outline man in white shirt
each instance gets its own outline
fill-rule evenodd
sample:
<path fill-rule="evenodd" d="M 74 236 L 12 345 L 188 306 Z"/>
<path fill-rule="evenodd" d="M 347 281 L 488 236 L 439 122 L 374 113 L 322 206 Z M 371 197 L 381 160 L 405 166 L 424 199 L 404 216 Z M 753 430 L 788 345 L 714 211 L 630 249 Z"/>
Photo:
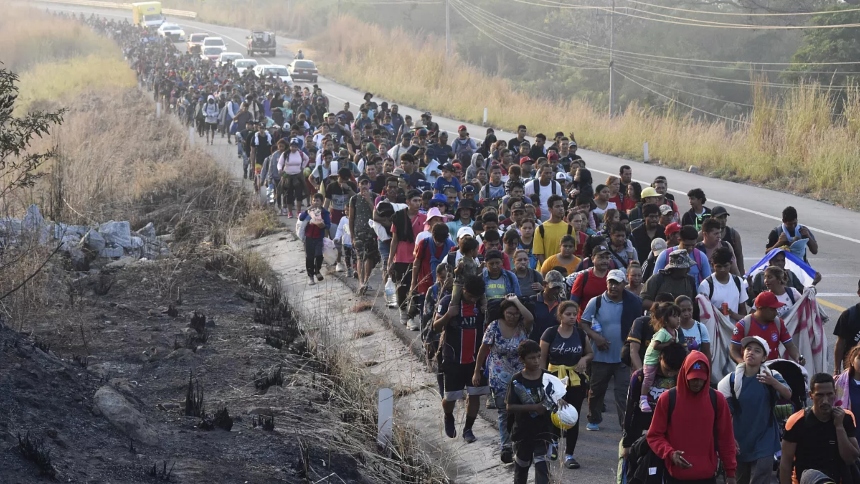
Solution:
<path fill-rule="evenodd" d="M 747 313 L 746 302 L 748 298 L 747 282 L 738 276 L 731 273 L 733 254 L 730 248 L 723 247 L 715 249 L 710 257 L 713 273 L 700 283 L 697 293 L 706 296 L 716 308 L 729 316 L 733 323 L 744 318 Z"/>
<path fill-rule="evenodd" d="M 557 195 L 564 196 L 563 189 L 561 185 L 553 179 L 554 174 L 551 165 L 546 164 L 540 167 L 539 177 L 525 184 L 525 195 L 530 197 L 535 194 L 538 194 L 540 199 L 541 221 L 545 221 L 549 219 L 550 215 L 550 211 L 546 203 L 551 195 Z"/>

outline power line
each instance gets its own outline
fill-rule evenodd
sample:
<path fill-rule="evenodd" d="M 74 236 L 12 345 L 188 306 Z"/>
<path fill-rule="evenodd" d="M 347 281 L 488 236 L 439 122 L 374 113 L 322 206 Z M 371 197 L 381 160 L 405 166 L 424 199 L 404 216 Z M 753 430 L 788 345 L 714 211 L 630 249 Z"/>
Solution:
<path fill-rule="evenodd" d="M 638 4 L 654 8 L 671 10 L 697 14 L 701 15 L 736 16 L 753 17 L 770 17 L 793 16 L 808 16 L 860 11 L 860 8 L 833 10 L 814 11 L 810 12 L 784 13 L 749 13 L 727 12 L 703 11 L 658 5 L 635 0 L 624 0 L 630 3 Z"/>
<path fill-rule="evenodd" d="M 457 4 L 458 2 L 450 2 L 453 9 L 471 25 L 480 32 L 503 47 L 519 55 L 530 58 L 539 62 L 559 67 L 573 68 L 583 70 L 605 70 L 606 67 L 581 66 L 565 64 L 561 64 L 557 62 L 550 61 L 536 57 L 535 53 L 529 53 L 520 51 L 514 46 L 492 35 L 485 29 L 471 20 Z M 548 55 L 539 51 L 542 55 Z"/>
<path fill-rule="evenodd" d="M 822 29 L 853 28 L 860 27 L 860 23 L 825 25 L 791 26 L 765 25 L 741 24 L 736 24 L 707 21 L 699 21 L 692 19 L 661 14 L 633 8 L 628 8 L 625 10 L 633 10 L 648 14 L 678 20 L 669 20 L 636 15 L 621 11 L 616 11 L 617 14 L 638 19 L 669 24 L 724 29 L 761 30 L 809 30 Z M 603 8 L 604 12 L 609 9 Z"/>
<path fill-rule="evenodd" d="M 508 31 L 504 33 L 515 40 L 520 39 L 520 43 L 524 44 L 528 47 L 535 48 L 538 46 L 558 52 L 562 56 L 567 55 L 578 58 L 581 60 L 597 64 L 605 67 L 608 62 L 608 58 L 594 58 L 570 50 L 566 50 L 556 46 L 545 44 L 525 34 L 515 31 Z M 461 0 L 453 0 L 467 10 L 487 24 L 493 25 L 499 22 L 506 22 L 507 20 L 497 15 Z M 522 25 L 522 30 L 537 37 L 542 37 L 552 41 L 567 44 L 576 45 L 580 43 L 549 35 Z"/>
<path fill-rule="evenodd" d="M 621 57 L 628 56 L 642 57 L 649 58 L 642 60 L 661 59 L 666 61 L 651 60 L 657 62 L 690 66 L 691 62 L 706 64 L 722 64 L 731 65 L 740 63 L 764 66 L 823 65 L 853 65 L 860 64 L 860 61 L 828 62 L 771 62 L 736 60 L 719 60 L 690 58 L 656 55 L 615 49 L 614 54 Z M 568 43 L 590 50 L 598 51 L 595 55 L 600 55 L 600 51 L 608 56 L 608 48 L 577 41 L 560 37 L 521 25 L 516 28 L 526 31 L 549 40 Z M 510 20 L 494 14 L 475 5 L 462 1 L 460 2 L 477 11 L 481 11 L 485 14 L 493 17 L 500 21 L 506 22 Z M 831 72 L 816 71 L 809 74 L 831 74 Z M 733 67 L 724 69 L 743 70 L 748 70 L 744 67 Z M 765 72 L 783 72 L 780 70 L 766 70 L 756 69 Z M 593 7 L 600 10 L 609 10 L 605 7 Z M 528 4 L 539 5 L 533 3 L 525 2 L 519 2 Z M 845 72 L 850 75 L 855 72 Z M 698 66 L 704 68 L 710 68 L 706 66 Z"/>
<path fill-rule="evenodd" d="M 705 114 L 726 120 L 732 122 L 739 122 L 747 125 L 751 122 L 738 118 L 732 118 L 728 117 L 701 109 L 689 104 L 684 103 L 661 93 L 632 79 L 620 69 L 616 70 L 622 77 L 644 89 L 645 89 L 661 97 L 673 102 Z"/>

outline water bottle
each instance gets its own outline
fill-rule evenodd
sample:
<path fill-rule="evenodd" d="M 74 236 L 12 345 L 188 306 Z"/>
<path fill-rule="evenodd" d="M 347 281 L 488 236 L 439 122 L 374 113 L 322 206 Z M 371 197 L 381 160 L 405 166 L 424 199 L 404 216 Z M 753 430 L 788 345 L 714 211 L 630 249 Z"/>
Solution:
<path fill-rule="evenodd" d="M 393 308 L 398 306 L 397 302 L 396 291 L 396 285 L 391 277 L 389 277 L 384 287 L 385 297 L 389 308 Z"/>
<path fill-rule="evenodd" d="M 597 333 L 602 333 L 602 327 L 601 325 L 598 321 L 596 317 L 592 318 L 591 326 L 592 330 Z"/>

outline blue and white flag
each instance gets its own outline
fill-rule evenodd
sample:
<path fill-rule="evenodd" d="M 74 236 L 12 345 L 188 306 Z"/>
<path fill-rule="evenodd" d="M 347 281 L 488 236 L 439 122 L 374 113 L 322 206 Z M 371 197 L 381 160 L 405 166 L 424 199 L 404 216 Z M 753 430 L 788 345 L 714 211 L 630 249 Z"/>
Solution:
<path fill-rule="evenodd" d="M 812 268 L 800 258 L 791 252 L 780 248 L 775 248 L 770 251 L 757 263 L 748 270 L 747 276 L 751 282 L 758 272 L 763 272 L 768 266 L 769 260 L 780 253 L 783 253 L 785 257 L 785 270 L 788 270 L 795 274 L 804 287 L 812 286 L 816 271 Z"/>

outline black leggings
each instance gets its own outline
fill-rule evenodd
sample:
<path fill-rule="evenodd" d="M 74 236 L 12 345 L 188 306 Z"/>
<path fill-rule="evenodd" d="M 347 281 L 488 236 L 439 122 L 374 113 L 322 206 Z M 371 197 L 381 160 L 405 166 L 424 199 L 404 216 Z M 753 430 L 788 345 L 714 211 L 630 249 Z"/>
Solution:
<path fill-rule="evenodd" d="M 579 413 L 583 403 L 587 395 L 587 386 L 581 385 L 577 387 L 568 387 L 567 392 L 564 397 L 564 400 L 575 407 Z M 573 455 L 578 440 L 580 423 L 581 417 L 574 426 L 564 432 L 565 442 L 565 455 Z M 556 427 L 553 427 L 556 434 L 556 438 L 560 438 L 562 431 Z"/>
<path fill-rule="evenodd" d="M 319 273 L 322 266 L 323 258 L 323 238 L 316 238 L 306 237 L 305 240 L 306 264 L 306 268 L 308 275 L 312 277 L 317 273 Z"/>

